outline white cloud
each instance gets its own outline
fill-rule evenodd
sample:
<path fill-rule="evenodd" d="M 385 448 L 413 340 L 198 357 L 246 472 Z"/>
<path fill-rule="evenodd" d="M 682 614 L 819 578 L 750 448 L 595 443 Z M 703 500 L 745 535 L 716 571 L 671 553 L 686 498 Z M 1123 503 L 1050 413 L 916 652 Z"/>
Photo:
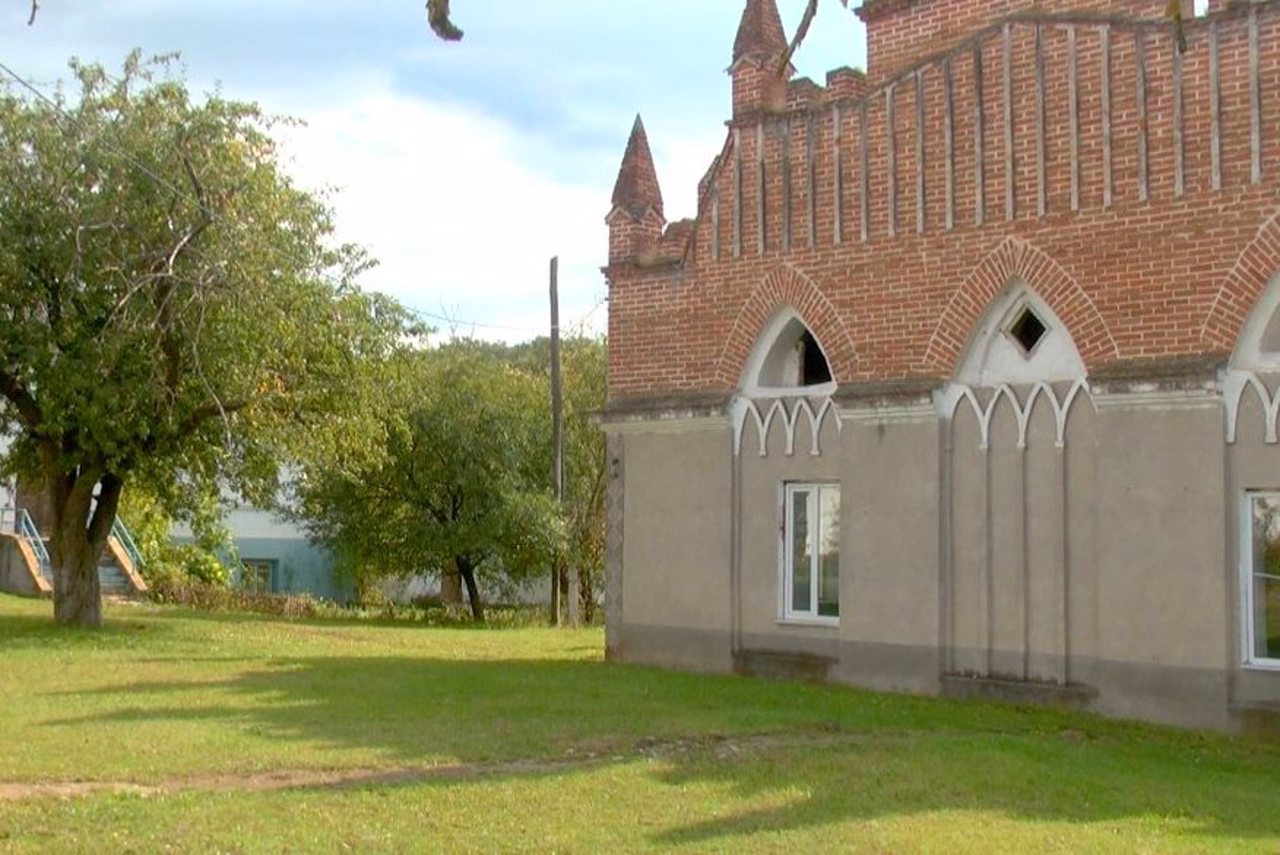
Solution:
<path fill-rule="evenodd" d="M 547 265 L 552 254 L 561 256 L 562 313 L 570 321 L 593 308 L 605 289 L 598 268 L 606 252 L 607 234 L 603 221 L 609 196 L 597 186 L 557 181 L 524 160 L 519 134 L 504 120 L 473 110 L 403 96 L 386 86 L 369 85 L 348 101 L 309 111 L 279 107 L 304 119 L 308 125 L 286 132 L 283 143 L 295 175 L 308 188 L 336 187 L 335 205 L 341 238 L 365 245 L 382 264 L 364 278 L 367 286 L 393 295 L 412 307 L 490 326 L 475 331 L 486 338 L 529 338 L 547 327 Z"/>

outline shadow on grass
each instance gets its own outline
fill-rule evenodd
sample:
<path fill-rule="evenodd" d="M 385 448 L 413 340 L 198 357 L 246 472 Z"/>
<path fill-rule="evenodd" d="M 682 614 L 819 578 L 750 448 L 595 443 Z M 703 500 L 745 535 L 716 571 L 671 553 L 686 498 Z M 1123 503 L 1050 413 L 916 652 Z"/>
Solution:
<path fill-rule="evenodd" d="M 169 626 L 146 619 L 132 620 L 124 615 L 105 621 L 103 627 L 95 629 L 59 626 L 54 622 L 50 603 L 48 614 L 0 615 L 0 651 L 31 649 L 95 649 L 128 648 L 173 634 Z"/>
<path fill-rule="evenodd" d="M 407 657 L 265 659 L 259 669 L 212 684 L 229 698 L 225 705 L 183 705 L 180 683 L 133 683 L 96 691 L 126 697 L 129 708 L 50 724 L 72 728 L 103 722 L 129 722 L 145 732 L 148 723 L 180 720 L 222 722 L 268 739 L 376 749 L 392 763 L 427 765 L 434 763 L 479 764 L 533 758 L 596 757 L 600 763 L 633 761 L 645 745 L 693 737 L 687 749 L 658 751 L 653 774 L 658 784 L 679 787 L 704 781 L 724 788 L 748 803 L 785 798 L 786 804 L 695 824 L 658 836 L 659 844 L 693 843 L 849 821 L 951 810 L 985 810 L 1025 819 L 1078 823 L 1149 817 L 1178 817 L 1201 834 L 1253 838 L 1280 836 L 1280 815 L 1273 809 L 1280 786 L 1280 750 L 1273 746 L 1043 710 L 881 695 L 841 688 L 702 676 L 591 662 L 521 661 L 464 661 Z M 760 733 L 782 734 L 772 742 L 741 738 Z"/>

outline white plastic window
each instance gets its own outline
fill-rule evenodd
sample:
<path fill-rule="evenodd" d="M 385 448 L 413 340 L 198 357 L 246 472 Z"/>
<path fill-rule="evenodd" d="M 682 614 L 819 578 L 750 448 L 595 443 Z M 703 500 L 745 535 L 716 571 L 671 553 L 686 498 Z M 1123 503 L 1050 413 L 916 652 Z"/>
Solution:
<path fill-rule="evenodd" d="M 840 610 L 839 593 L 840 487 L 832 484 L 787 484 L 785 494 L 782 593 L 784 619 L 833 623 L 838 621 Z"/>
<path fill-rule="evenodd" d="M 1280 669 L 1280 492 L 1270 493 L 1252 493 L 1248 495 L 1244 560 L 1245 621 L 1246 663 Z"/>

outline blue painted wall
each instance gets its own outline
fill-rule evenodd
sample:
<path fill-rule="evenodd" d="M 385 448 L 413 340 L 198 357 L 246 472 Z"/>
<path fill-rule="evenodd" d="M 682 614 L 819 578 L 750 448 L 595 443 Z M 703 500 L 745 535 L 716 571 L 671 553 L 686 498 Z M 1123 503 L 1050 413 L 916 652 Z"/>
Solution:
<path fill-rule="evenodd" d="M 301 528 L 266 511 L 252 508 L 240 508 L 228 513 L 225 523 L 232 536 L 240 561 L 272 562 L 271 587 L 272 593 L 293 594 L 307 594 L 344 604 L 354 599 L 354 588 L 350 581 L 336 575 L 334 558 L 329 551 L 312 543 Z M 179 525 L 173 532 L 174 541 L 189 544 L 194 539 L 188 528 Z M 239 584 L 238 569 L 232 583 Z"/>
<path fill-rule="evenodd" d="M 304 538 L 237 538 L 235 542 L 240 561 L 272 561 L 271 585 L 270 590 L 274 593 L 300 594 L 307 593 L 328 600 L 347 603 L 354 596 L 350 582 L 335 577 L 333 556 L 326 550 L 311 543 Z"/>

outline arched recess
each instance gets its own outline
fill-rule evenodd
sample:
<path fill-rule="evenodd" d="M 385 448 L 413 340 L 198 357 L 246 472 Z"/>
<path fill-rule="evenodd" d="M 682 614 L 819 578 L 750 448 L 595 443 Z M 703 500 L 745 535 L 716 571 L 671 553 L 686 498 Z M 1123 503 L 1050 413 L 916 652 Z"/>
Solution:
<path fill-rule="evenodd" d="M 858 360 L 852 337 L 834 307 L 813 281 L 792 267 L 784 265 L 769 273 L 740 309 L 722 347 L 716 370 L 716 380 L 726 388 L 740 388 L 757 343 L 768 339 L 770 328 L 789 313 L 800 320 L 818 342 L 829 364 L 833 382 L 852 376 Z"/>
<path fill-rule="evenodd" d="M 1073 683 L 1075 662 L 1090 655 L 1090 605 L 1094 600 L 1092 559 L 1095 455 L 1094 412 L 1088 387 L 1086 353 L 1100 359 L 1114 356 L 1115 345 L 1100 314 L 1072 278 L 1042 252 L 1011 239 L 984 260 L 953 300 L 929 348 L 930 367 L 952 379 L 935 397 L 945 437 L 942 499 L 944 575 L 942 580 L 944 667 L 950 673 L 1066 687 Z"/>
<path fill-rule="evenodd" d="M 1277 271 L 1280 271 L 1280 210 L 1259 229 L 1253 241 L 1243 250 L 1233 268 L 1222 282 L 1202 326 L 1201 341 L 1204 349 L 1225 352 L 1236 352 L 1238 343 L 1247 335 L 1246 325 Z"/>
<path fill-rule="evenodd" d="M 1108 325 L 1088 295 L 1068 272 L 1043 251 L 1022 240 L 1010 236 L 987 255 L 955 293 L 936 324 L 924 357 L 924 368 L 928 373 L 951 374 L 959 363 L 966 348 L 988 308 L 1014 280 L 1022 282 L 1042 300 L 1074 335 L 1074 339 L 1085 364 L 1117 358 L 1119 352 Z"/>
<path fill-rule="evenodd" d="M 1241 325 L 1239 336 L 1234 343 L 1230 365 L 1232 369 L 1251 371 L 1280 371 L 1280 262 L 1273 267 L 1274 273 L 1265 282 L 1247 317 Z"/>
<path fill-rule="evenodd" d="M 991 302 L 975 325 L 953 375 L 953 382 L 964 385 L 992 387 L 1017 384 L 1050 383 L 1083 379 L 1087 373 L 1084 361 L 1067 325 L 1049 305 L 1020 278 L 1014 278 Z"/>
<path fill-rule="evenodd" d="M 1280 442 L 1280 340 L 1280 265 L 1277 265 L 1242 324 L 1233 348 L 1228 370 L 1224 375 L 1223 391 L 1227 422 L 1227 441 L 1233 444 L 1237 442 L 1242 414 L 1247 411 L 1250 397 L 1256 395 L 1256 403 L 1260 405 L 1265 427 L 1265 443 L 1272 446 Z M 1246 436 L 1249 426 L 1245 425 Z"/>

